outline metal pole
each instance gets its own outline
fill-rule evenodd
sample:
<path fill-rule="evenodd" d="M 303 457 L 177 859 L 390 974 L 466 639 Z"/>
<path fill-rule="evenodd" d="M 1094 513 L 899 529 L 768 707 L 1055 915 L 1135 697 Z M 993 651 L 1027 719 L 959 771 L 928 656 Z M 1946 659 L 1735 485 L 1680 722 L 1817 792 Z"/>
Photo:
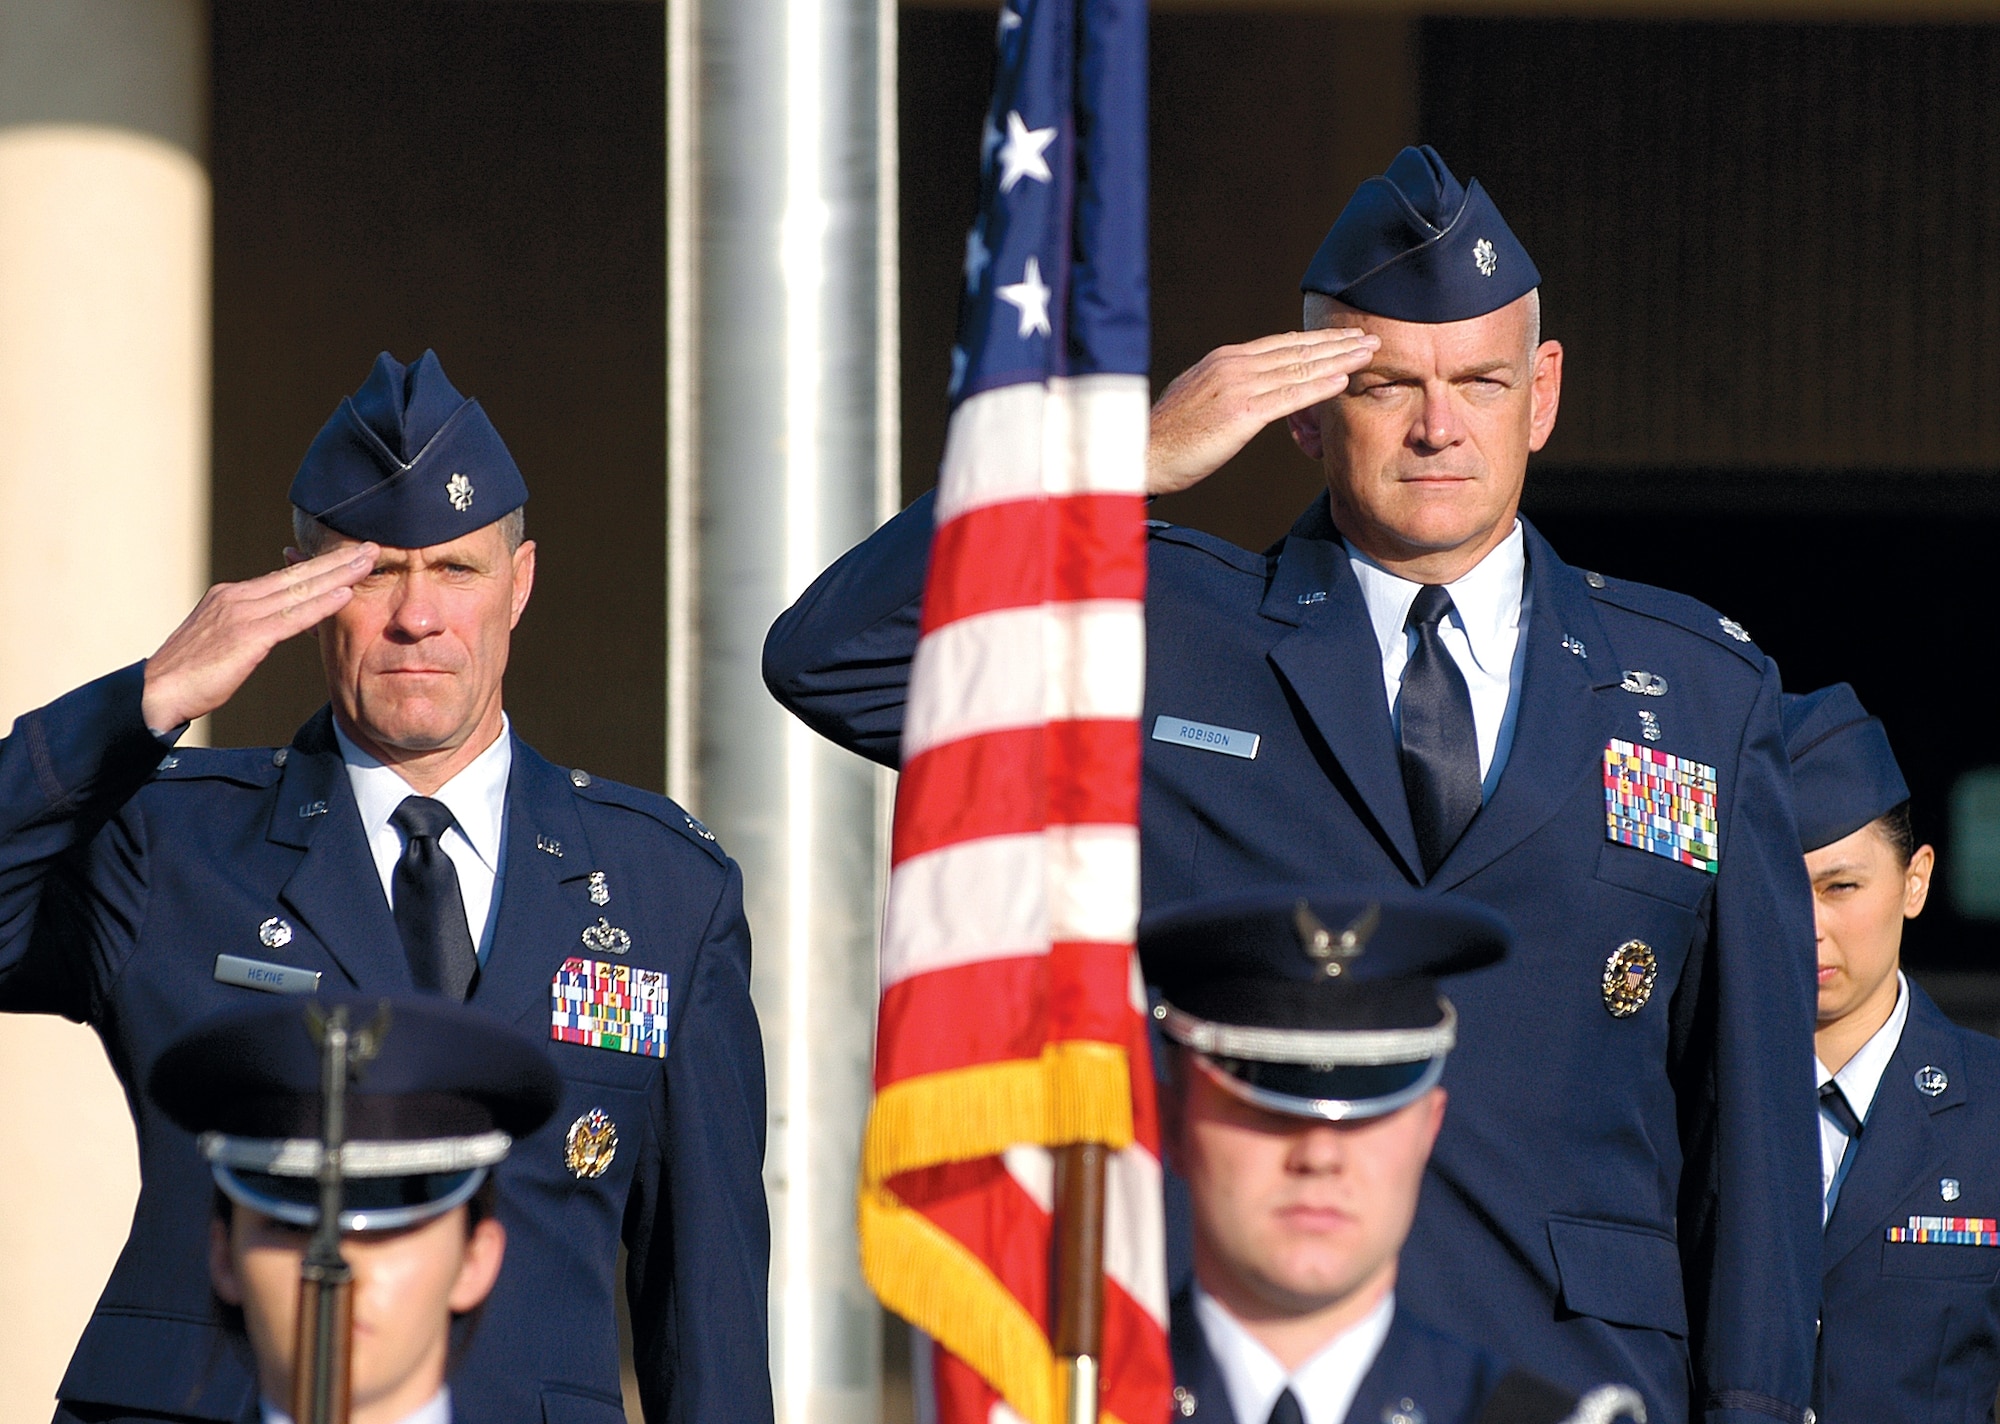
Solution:
<path fill-rule="evenodd" d="M 761 642 L 772 620 L 829 562 L 880 522 L 896 491 L 893 0 L 669 0 L 669 499 L 670 569 L 670 789 L 707 820 L 742 866 L 755 947 L 753 989 L 765 1034 L 770 1103 L 766 1174 L 773 1224 L 771 1360 L 780 1421 L 875 1424 L 880 1410 L 880 1312 L 860 1278 L 854 1230 L 854 1186 L 870 1076 L 883 838 L 883 778 L 873 767 L 822 742 L 771 701 L 759 676 Z"/>

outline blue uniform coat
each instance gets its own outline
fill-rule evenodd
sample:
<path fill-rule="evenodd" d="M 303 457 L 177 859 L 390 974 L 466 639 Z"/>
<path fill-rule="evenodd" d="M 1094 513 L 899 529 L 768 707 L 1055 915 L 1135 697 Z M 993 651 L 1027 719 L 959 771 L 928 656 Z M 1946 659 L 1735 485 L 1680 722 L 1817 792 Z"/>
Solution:
<path fill-rule="evenodd" d="M 552 766 L 517 738 L 505 812 L 504 882 L 491 952 L 469 1003 L 548 1042 L 552 981 L 568 957 L 610 958 L 582 947 L 580 932 L 605 917 L 632 937 L 624 962 L 668 975 L 669 1041 L 665 1059 L 549 1041 L 566 1092 L 554 1119 L 516 1146 L 497 1174 L 507 1262 L 452 1382 L 457 1415 L 494 1424 L 619 1424 L 623 1419 L 614 1303 L 622 1241 L 642 1396 L 653 1421 L 769 1420 L 772 1408 L 765 1350 L 768 1229 L 761 1171 L 765 1116 L 761 1041 L 748 993 L 749 945 L 737 868 L 694 821 L 666 799 Z M 225 953 L 322 972 L 324 986 L 413 993 L 406 961 L 324 710 L 283 750 L 182 750 L 167 757 L 140 719 L 143 666 L 132 666 L 23 716 L 0 748 L 0 1011 L 60 1013 L 96 1028 L 137 1118 L 142 1187 L 129 1239 L 59 1389 L 67 1417 L 237 1419 L 254 1409 L 255 1382 L 218 1321 L 205 1266 L 212 1183 L 194 1143 L 140 1094 L 154 1059 L 181 1029 L 258 991 L 217 983 L 214 961 Z M 565 1164 L 570 1124 L 599 1107 L 614 1121 L 618 1147 L 604 1175 L 581 1181 Z M 605 871 L 612 899 L 601 908 L 588 898 L 589 872 Z M 291 928 L 285 943 L 258 928 L 275 916 Z"/>
<path fill-rule="evenodd" d="M 1563 1424 L 1576 1401 L 1546 1383 L 1510 1370 L 1494 1357 L 1417 1321 L 1399 1305 L 1381 1348 L 1361 1382 L 1345 1417 L 1349 1424 L 1423 1421 L 1427 1424 Z M 1200 1424 L 1265 1424 L 1236 1418 L 1222 1374 L 1193 1305 L 1191 1292 L 1184 1290 L 1172 1302 L 1170 1342 L 1174 1360 L 1176 1417 Z"/>
<path fill-rule="evenodd" d="M 1907 1228 L 1910 1216 L 2000 1218 L 2000 1042 L 1952 1024 L 1921 989 L 1911 982 L 1909 1012 L 1900 1042 L 1882 1078 L 1824 1235 L 1824 1296 L 1815 1406 L 1824 1424 L 1983 1424 L 1991 1418 L 2000 1377 L 2000 1247 L 1889 1241 L 1889 1228 Z M 1943 1070 L 1947 1087 L 1933 1097 L 1918 1089 L 1917 1076 L 1927 1068 Z M 1947 1179 L 1959 1195 L 1944 1200 Z"/>
<path fill-rule="evenodd" d="M 1802 1420 L 1811 1390 L 1819 1177 L 1811 1060 L 1815 997 L 1812 910 L 1793 818 L 1775 665 L 1693 599 L 1572 570 L 1528 528 L 1529 601 L 1512 749 L 1493 794 L 1426 888 L 1462 893 L 1505 914 L 1518 932 L 1507 961 L 1444 985 L 1461 1014 L 1460 1043 L 1445 1076 L 1452 1099 L 1404 1257 L 1398 1297 L 1420 1315 L 1578 1393 L 1610 1381 L 1639 1387 L 1657 1424 L 1704 1412 L 1711 1421 Z M 1141 894 L 1147 907 L 1264 884 L 1407 887 L 1423 882 L 1374 633 L 1323 496 L 1270 554 L 1253 554 L 1197 532 L 1156 526 L 1150 546 Z M 932 523 L 927 496 L 835 564 L 774 626 L 765 649 L 766 682 L 805 722 L 843 745 L 894 766 Z M 1613 737 L 1705 763 L 1717 776 L 1721 869 L 1715 874 L 1607 839 L 1603 753 Z M 1601 984 L 1609 957 L 1637 939 L 1658 962 L 1650 1001 L 1627 1018 L 1609 1013 Z M 1258 734 L 1254 760 L 1150 737 L 1160 716 Z M 1664 678 L 1663 696 L 1621 690 L 1628 669 Z M 1648 743 L 1641 711 L 1651 714 L 1662 739 Z"/>

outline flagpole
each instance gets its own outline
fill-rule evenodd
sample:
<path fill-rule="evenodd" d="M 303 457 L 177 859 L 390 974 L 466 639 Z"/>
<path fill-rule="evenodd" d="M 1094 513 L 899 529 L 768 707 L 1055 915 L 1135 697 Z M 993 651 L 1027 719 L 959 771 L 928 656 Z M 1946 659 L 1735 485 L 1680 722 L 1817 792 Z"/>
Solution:
<path fill-rule="evenodd" d="M 1065 1424 L 1097 1424 L 1104 1307 L 1103 1259 L 1107 1149 L 1102 1143 L 1088 1142 L 1055 1149 L 1055 1181 L 1056 1285 L 1054 1346 Z"/>

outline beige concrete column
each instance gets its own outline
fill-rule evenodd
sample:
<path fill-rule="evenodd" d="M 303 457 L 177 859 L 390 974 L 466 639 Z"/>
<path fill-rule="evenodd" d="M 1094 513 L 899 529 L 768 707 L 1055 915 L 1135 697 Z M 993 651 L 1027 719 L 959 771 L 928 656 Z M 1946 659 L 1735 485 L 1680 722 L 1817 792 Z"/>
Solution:
<path fill-rule="evenodd" d="M 208 570 L 209 188 L 203 158 L 207 95 L 206 6 L 197 0 L 0 0 L 0 724 L 91 677 L 148 654 L 200 594 Z M 59 1019 L 2 1016 L 0 1032 L 0 1419 L 27 1423 L 48 1418 L 57 1381 L 127 1233 L 138 1175 L 127 1106 L 91 1033 Z"/>

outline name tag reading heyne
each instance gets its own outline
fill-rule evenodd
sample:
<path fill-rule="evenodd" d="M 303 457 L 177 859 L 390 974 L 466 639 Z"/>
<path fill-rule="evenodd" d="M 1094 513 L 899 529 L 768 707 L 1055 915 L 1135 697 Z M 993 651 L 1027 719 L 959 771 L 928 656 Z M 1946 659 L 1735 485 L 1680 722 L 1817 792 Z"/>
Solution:
<path fill-rule="evenodd" d="M 1192 747 L 1246 759 L 1255 759 L 1261 740 L 1260 734 L 1203 723 L 1165 715 L 1156 718 L 1152 734 L 1154 740 Z"/>
<path fill-rule="evenodd" d="M 214 979 L 220 983 L 280 994 L 315 994 L 322 976 L 319 972 L 227 954 L 217 955 L 214 968 Z"/>

